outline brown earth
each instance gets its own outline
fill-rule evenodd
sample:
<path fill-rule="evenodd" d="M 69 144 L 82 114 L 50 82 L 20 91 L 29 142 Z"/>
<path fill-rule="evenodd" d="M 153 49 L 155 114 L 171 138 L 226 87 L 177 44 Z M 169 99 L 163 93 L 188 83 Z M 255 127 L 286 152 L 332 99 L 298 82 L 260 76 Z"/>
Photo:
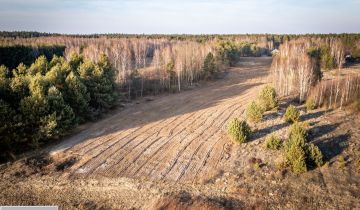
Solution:
<path fill-rule="evenodd" d="M 63 158 L 73 157 L 79 157 L 80 161 L 68 171 L 70 176 L 79 177 L 92 177 L 101 176 L 112 177 L 147 178 L 155 180 L 169 180 L 178 182 L 185 181 L 195 181 L 206 176 L 224 162 L 229 155 L 227 151 L 231 146 L 227 137 L 225 128 L 229 120 L 242 115 L 244 108 L 248 101 L 254 98 L 261 87 L 266 82 L 271 58 L 261 58 L 251 62 L 247 62 L 245 67 L 230 69 L 225 79 L 210 84 L 205 87 L 194 90 L 159 98 L 147 103 L 136 104 L 104 120 L 77 134 L 51 149 L 51 154 L 57 154 Z"/>
<path fill-rule="evenodd" d="M 360 173 L 355 164 L 360 157 L 360 116 L 344 110 L 327 111 L 318 109 L 307 113 L 301 105 L 302 120 L 310 123 L 310 139 L 321 148 L 327 162 L 324 166 L 301 175 L 295 175 L 285 169 L 278 168 L 277 164 L 281 159 L 281 151 L 265 150 L 264 141 L 267 134 L 276 133 L 285 140 L 289 125 L 282 120 L 282 116 L 289 101 L 283 99 L 278 111 L 267 112 L 264 121 L 256 125 L 251 125 L 255 132 L 249 142 L 241 145 L 233 144 L 226 135 L 226 124 L 234 117 L 245 117 L 244 110 L 247 104 L 256 97 L 260 89 L 269 82 L 268 76 L 271 58 L 242 58 L 237 67 L 229 69 L 222 79 L 206 83 L 195 89 L 172 95 L 152 97 L 126 105 L 125 109 L 113 111 L 111 115 L 96 123 L 84 125 L 78 133 L 53 146 L 46 148 L 43 155 L 25 158 L 10 164 L 2 166 L 0 188 L 0 205 L 28 205 L 51 204 L 58 205 L 63 209 L 242 209 L 360 209 Z M 344 156 L 345 162 L 339 160 L 339 156 Z"/>

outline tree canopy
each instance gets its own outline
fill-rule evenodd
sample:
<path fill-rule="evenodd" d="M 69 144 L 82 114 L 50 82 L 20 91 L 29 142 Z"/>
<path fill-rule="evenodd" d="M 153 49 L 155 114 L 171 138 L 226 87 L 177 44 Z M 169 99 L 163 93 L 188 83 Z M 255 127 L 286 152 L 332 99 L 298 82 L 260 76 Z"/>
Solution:
<path fill-rule="evenodd" d="M 78 124 L 87 120 L 96 118 L 114 106 L 117 98 L 115 91 L 116 86 L 114 77 L 115 73 L 106 56 L 102 54 L 97 62 L 93 62 L 77 54 L 73 54 L 68 61 L 62 57 L 54 56 L 50 62 L 45 56 L 38 57 L 32 65 L 26 66 L 22 63 L 16 68 L 11 71 L 4 65 L 0 66 L 0 141 L 0 147 L 1 157 L 5 157 L 10 152 L 18 152 L 26 148 L 35 148 L 45 142 L 59 138 L 65 135 Z"/>

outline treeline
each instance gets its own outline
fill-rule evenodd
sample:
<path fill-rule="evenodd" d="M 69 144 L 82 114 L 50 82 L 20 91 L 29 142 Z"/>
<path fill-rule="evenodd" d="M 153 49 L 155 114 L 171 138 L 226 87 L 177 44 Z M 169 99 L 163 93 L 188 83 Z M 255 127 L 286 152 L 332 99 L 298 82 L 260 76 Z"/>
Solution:
<path fill-rule="evenodd" d="M 100 55 L 98 61 L 94 62 L 89 59 L 77 54 L 72 54 L 67 62 L 64 57 L 54 56 L 51 61 L 48 61 L 45 56 L 40 56 L 34 63 L 29 66 L 21 64 L 16 68 L 12 70 L 4 66 L 0 67 L 0 149 L 0 158 L 6 157 L 10 154 L 20 152 L 27 148 L 35 148 L 45 142 L 65 135 L 79 123 L 92 119 L 95 119 L 115 105 L 117 97 L 115 89 L 115 72 L 108 59 L 104 54 Z"/>
<path fill-rule="evenodd" d="M 249 42 L 272 42 L 273 48 L 277 48 L 284 42 L 303 38 L 310 39 L 324 39 L 335 38 L 341 40 L 345 47 L 347 54 L 351 54 L 355 57 L 360 58 L 360 53 L 358 43 L 360 39 L 360 34 L 349 33 L 335 34 L 197 34 L 199 35 L 193 34 L 124 34 L 118 33 L 96 34 L 70 34 L 48 33 L 25 31 L 0 31 L 0 39 L 11 39 L 12 41 L 20 39 L 37 38 L 52 38 L 56 37 L 71 38 L 75 38 L 96 39 L 100 38 L 113 39 L 143 39 L 154 40 L 158 39 L 172 41 L 193 41 L 201 43 L 217 40 L 228 40 L 232 41 L 239 40 L 246 40 Z"/>
<path fill-rule="evenodd" d="M 61 35 L 60 34 L 54 33 L 48 33 L 32 31 L 0 31 L 0 37 L 9 38 L 25 38 L 40 37 L 57 36 Z"/>
<path fill-rule="evenodd" d="M 0 45 L 22 44 L 23 45 L 62 45 L 66 46 L 64 57 L 68 58 L 74 52 L 84 55 L 94 61 L 98 61 L 98 56 L 102 51 L 108 56 L 111 63 L 117 71 L 116 80 L 119 85 L 121 92 L 130 98 L 167 91 L 171 92 L 180 91 L 192 85 L 205 77 L 209 78 L 203 70 L 205 58 L 211 52 L 217 69 L 224 69 L 224 66 L 234 65 L 240 56 L 253 56 L 268 55 L 274 47 L 273 40 L 265 36 L 244 36 L 234 37 L 226 36 L 201 42 L 190 40 L 179 40 L 166 38 L 150 39 L 141 36 L 136 38 L 108 38 L 104 37 L 96 38 L 88 38 L 61 36 L 56 37 L 22 38 L 12 39 L 8 38 L 0 39 Z"/>
<path fill-rule="evenodd" d="M 65 51 L 65 46 L 55 45 L 41 45 L 37 46 L 21 45 L 10 45 L 6 46 L 2 45 L 4 46 L 0 46 L 0 64 L 4 65 L 11 69 L 15 68 L 21 63 L 22 63 L 26 65 L 31 65 L 35 60 L 37 58 L 41 55 L 43 55 L 48 59 L 50 59 L 54 56 L 52 55 L 63 56 Z"/>
<path fill-rule="evenodd" d="M 331 34 L 134 34 L 114 33 L 96 34 L 98 33 L 90 34 L 70 34 L 48 33 L 32 31 L 0 31 L 0 37 L 7 38 L 23 38 L 46 37 L 52 37 L 65 36 L 71 38 L 135 38 L 158 39 L 162 39 L 184 41 L 184 40 L 191 41 L 199 41 L 199 42 L 215 40 L 224 39 L 231 39 L 229 40 L 249 38 L 254 39 L 261 39 L 265 38 L 269 41 L 272 40 L 278 44 L 288 41 L 300 38 L 338 38 L 349 44 L 349 47 L 354 46 L 350 43 L 360 39 L 360 34 L 351 33 Z"/>
<path fill-rule="evenodd" d="M 130 34 L 116 33 L 96 34 L 98 33 L 90 34 L 67 34 L 51 33 L 47 33 L 32 31 L 0 31 L 0 37 L 7 38 L 23 38 L 46 37 L 52 37 L 63 36 L 71 38 L 135 38 L 158 39 L 162 39 L 182 41 L 196 41 L 201 42 L 222 39 L 236 39 L 240 38 L 241 39 L 248 38 L 255 39 L 264 37 L 268 40 L 280 40 L 285 38 L 283 37 L 295 37 L 299 35 L 295 35 L 265 34 Z"/>

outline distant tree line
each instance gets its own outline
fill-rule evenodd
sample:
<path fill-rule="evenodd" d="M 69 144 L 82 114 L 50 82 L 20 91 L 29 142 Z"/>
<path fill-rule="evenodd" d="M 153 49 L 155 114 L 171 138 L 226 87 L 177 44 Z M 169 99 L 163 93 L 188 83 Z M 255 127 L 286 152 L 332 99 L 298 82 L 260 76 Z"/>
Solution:
<path fill-rule="evenodd" d="M 40 56 L 34 63 L 29 66 L 22 64 L 12 70 L 2 65 L 0 69 L 0 155 L 2 159 L 13 153 L 16 153 L 28 148 L 36 148 L 41 144 L 65 135 L 70 131 L 78 124 L 98 117 L 115 105 L 117 97 L 115 79 L 115 72 L 107 57 L 104 54 L 100 55 L 98 61 L 94 62 L 78 54 L 72 54 L 67 62 L 64 57 L 54 56 L 49 62 L 45 56 Z"/>
<path fill-rule="evenodd" d="M 58 36 L 62 34 L 52 33 L 47 33 L 32 31 L 0 31 L 0 37 L 13 38 L 24 38 L 41 37 Z"/>
<path fill-rule="evenodd" d="M 341 40 L 349 51 L 354 48 L 355 44 L 360 38 L 360 34 L 356 33 L 327 34 L 130 34 L 116 33 L 96 34 L 98 33 L 90 34 L 67 34 L 51 33 L 47 33 L 32 31 L 0 31 L 0 38 L 12 38 L 16 39 L 21 38 L 30 38 L 53 37 L 81 38 L 121 38 L 150 39 L 162 39 L 180 41 L 196 41 L 202 43 L 209 41 L 218 40 L 222 40 L 251 39 L 257 41 L 264 39 L 268 41 L 272 41 L 277 49 L 283 42 L 303 38 L 321 39 L 328 38 L 337 38 Z"/>

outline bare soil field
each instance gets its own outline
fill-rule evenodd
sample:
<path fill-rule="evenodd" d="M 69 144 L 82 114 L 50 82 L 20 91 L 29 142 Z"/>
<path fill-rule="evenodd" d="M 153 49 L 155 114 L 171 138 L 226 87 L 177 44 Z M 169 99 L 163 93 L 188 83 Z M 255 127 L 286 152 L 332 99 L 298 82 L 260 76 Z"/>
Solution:
<path fill-rule="evenodd" d="M 246 67 L 230 69 L 225 79 L 198 89 L 155 99 L 147 103 L 136 104 L 92 126 L 51 149 L 50 154 L 59 154 L 62 158 L 75 157 L 80 158 L 80 162 L 71 168 L 70 176 L 87 177 L 103 176 L 110 177 L 148 178 L 155 180 L 188 181 L 195 181 L 208 175 L 210 171 L 217 169 L 218 165 L 225 161 L 229 155 L 230 142 L 226 136 L 226 126 L 228 121 L 235 117 L 242 115 L 244 108 L 249 100 L 253 99 L 266 80 L 271 59 L 267 58 L 262 58 L 245 62 Z"/>
<path fill-rule="evenodd" d="M 276 164 L 281 158 L 281 151 L 266 150 L 264 143 L 266 135 L 274 132 L 286 139 L 289 124 L 283 122 L 282 116 L 286 107 L 292 101 L 282 100 L 278 110 L 267 112 L 264 121 L 256 125 L 251 125 L 254 133 L 249 142 L 241 145 L 233 144 L 226 134 L 227 122 L 236 117 L 245 117 L 244 111 L 248 103 L 256 98 L 261 88 L 269 82 L 269 73 L 271 58 L 242 58 L 237 67 L 231 68 L 219 80 L 206 82 L 195 89 L 172 95 L 151 97 L 126 105 L 125 109 L 114 110 L 111 115 L 98 122 L 82 126 L 79 132 L 59 143 L 45 149 L 46 154 L 22 159 L 2 166 L 0 173 L 0 205 L 15 205 L 53 204 L 58 205 L 63 209 L 360 209 L 360 170 L 354 164 L 360 157 L 360 116 L 344 110 L 325 111 L 320 109 L 306 113 L 304 106 L 299 106 L 302 121 L 310 123 L 310 140 L 317 144 L 323 152 L 327 163 L 322 167 L 300 175 L 295 175 L 285 169 L 279 169 Z M 260 167 L 254 167 L 254 160 L 261 161 Z M 339 161 L 339 156 L 344 156 L 345 162 Z"/>

